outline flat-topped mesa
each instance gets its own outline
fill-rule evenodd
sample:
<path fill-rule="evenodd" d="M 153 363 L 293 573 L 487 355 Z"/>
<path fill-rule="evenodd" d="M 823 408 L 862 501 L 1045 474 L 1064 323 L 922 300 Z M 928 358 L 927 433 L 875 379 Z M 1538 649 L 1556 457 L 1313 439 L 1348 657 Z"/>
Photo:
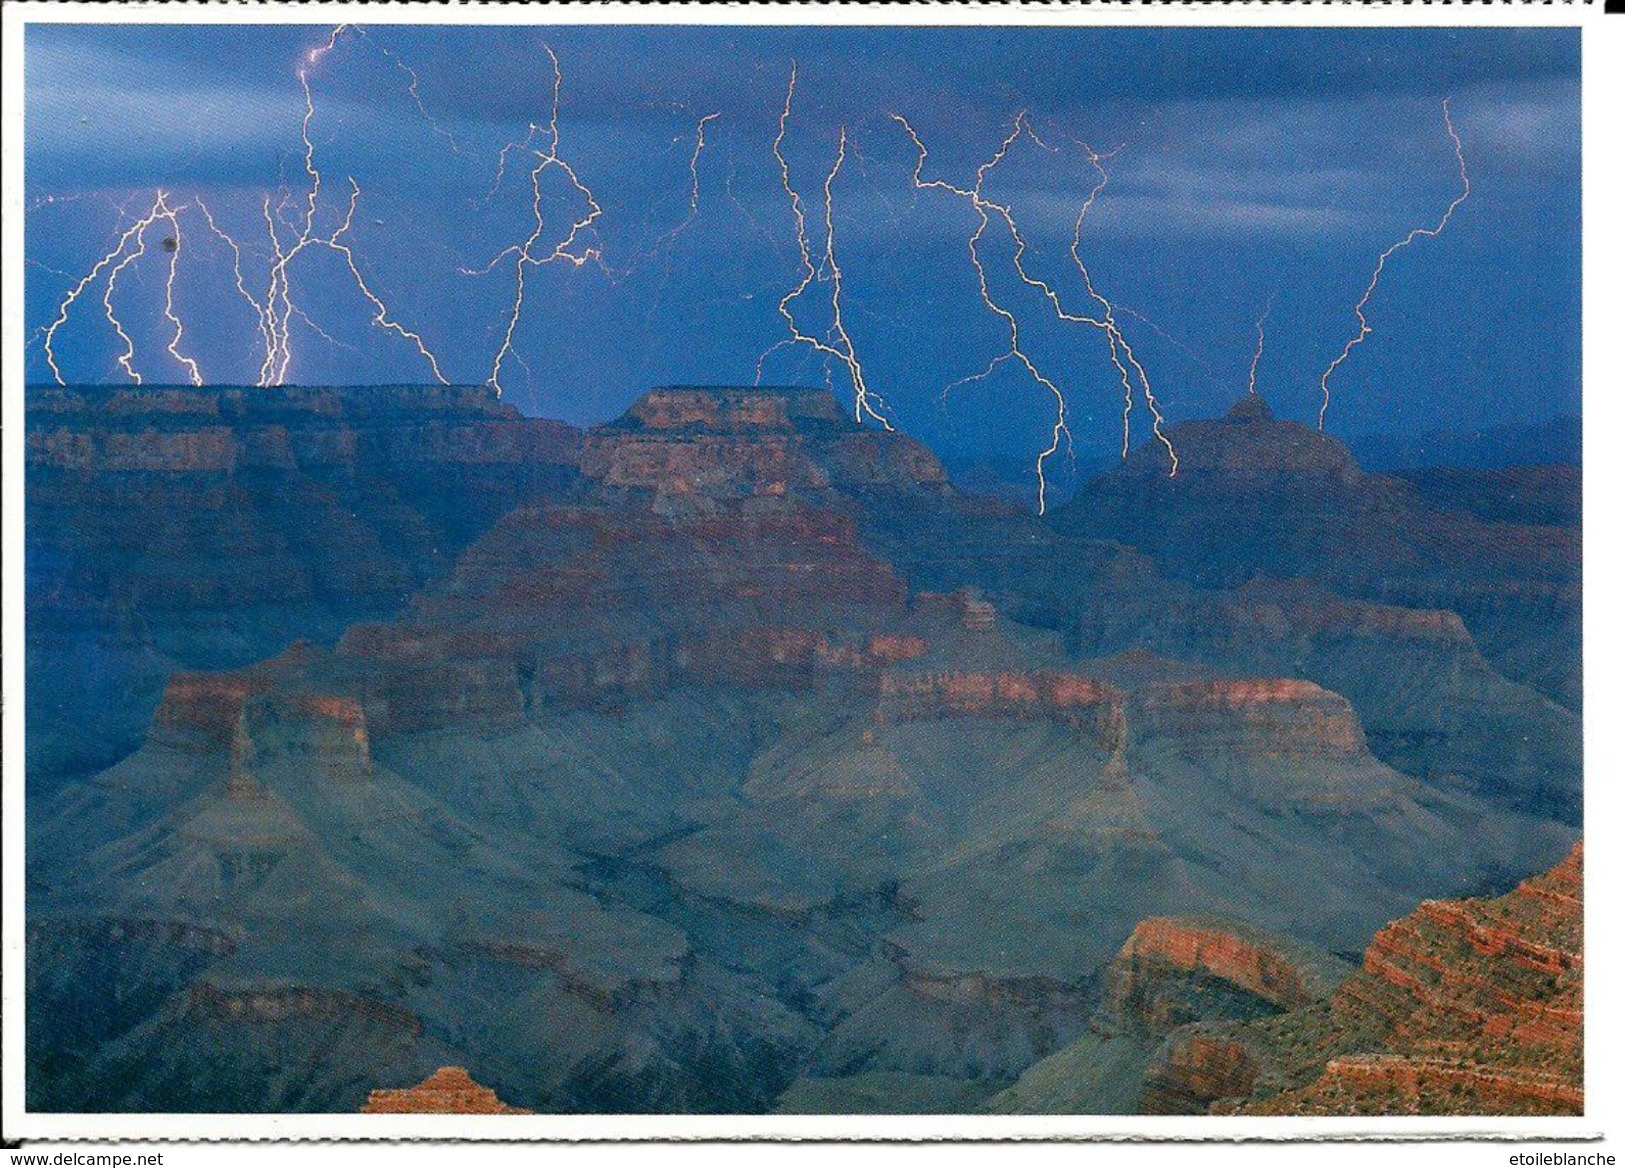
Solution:
<path fill-rule="evenodd" d="M 946 471 L 926 447 L 902 435 L 864 427 L 846 416 L 828 390 L 790 387 L 684 387 L 657 388 L 642 397 L 620 418 L 591 430 L 584 441 L 581 466 L 584 477 L 602 492 L 653 492 L 657 506 L 690 509 L 746 500 L 761 506 L 789 498 L 828 506 L 837 496 L 876 490 L 940 496 L 950 494 Z"/>
<path fill-rule="evenodd" d="M 675 386 L 657 388 L 644 395 L 618 420 L 599 430 L 644 428 L 654 430 L 694 430 L 727 433 L 756 431 L 819 430 L 861 430 L 860 426 L 846 416 L 828 390 L 808 387 L 733 387 Z"/>
<path fill-rule="evenodd" d="M 328 781 L 365 782 L 372 774 L 371 744 L 366 714 L 360 699 L 348 693 L 334 691 L 326 675 L 330 663 L 327 654 L 300 641 L 278 657 L 237 671 L 217 673 L 187 672 L 172 675 L 154 720 L 149 742 L 162 748 L 200 755 L 229 757 L 228 793 L 252 797 L 259 789 L 254 769 L 286 761 Z"/>
<path fill-rule="evenodd" d="M 1372 756 L 1359 719 L 1347 698 L 1307 681 L 1287 677 L 1198 681 L 1153 685 L 1130 692 L 1125 706 L 1131 749 L 1141 759 L 1154 756 L 1173 766 L 1199 765 L 1219 774 L 1238 795 L 1261 806 L 1311 813 L 1354 814 L 1400 805 L 1415 783 Z"/>
<path fill-rule="evenodd" d="M 1135 691 L 1129 707 L 1130 724 L 1140 737 L 1174 736 L 1198 739 L 1207 734 L 1251 732 L 1276 751 L 1309 749 L 1349 755 L 1364 753 L 1368 744 L 1348 699 L 1308 681 L 1286 677 L 1206 680 L 1151 685 Z"/>
<path fill-rule="evenodd" d="M 881 725 L 962 717 L 1037 719 L 1056 721 L 1086 731 L 1105 749 L 1109 749 L 1122 698 L 1120 691 L 1093 678 L 1064 672 L 1026 671 L 941 670 L 907 668 L 889 670 L 882 675 L 876 719 Z"/>
<path fill-rule="evenodd" d="M 401 1089 L 373 1089 L 361 1113 L 384 1114 L 532 1114 L 529 1110 L 508 1105 L 497 1096 L 496 1092 L 476 1082 L 463 1067 L 456 1066 L 442 1067 L 417 1086 Z"/>
<path fill-rule="evenodd" d="M 151 739 L 171 748 L 191 753 L 209 754 L 231 747 L 248 700 L 267 691 L 272 684 L 269 676 L 249 671 L 225 673 L 182 672 L 171 675 L 154 719 Z"/>
<path fill-rule="evenodd" d="M 1477 646 L 1459 615 L 1452 611 L 1351 600 L 1300 580 L 1281 583 L 1256 581 L 1216 600 L 1208 615 L 1213 622 L 1227 628 L 1233 637 L 1281 637 L 1283 629 L 1296 638 L 1310 638 L 1327 642 L 1340 640 L 1401 641 L 1416 645 L 1434 645 L 1477 655 Z"/>
<path fill-rule="evenodd" d="M 1276 419 L 1264 399 L 1255 394 L 1243 398 L 1221 419 L 1194 420 L 1170 426 L 1165 434 L 1179 456 L 1177 476 L 1302 474 L 1311 473 L 1352 485 L 1363 477 L 1357 462 L 1342 442 L 1301 423 Z M 1130 453 L 1119 473 L 1133 477 L 1152 475 L 1168 478 L 1169 460 L 1163 444 L 1151 441 Z"/>
<path fill-rule="evenodd" d="M 363 463 L 573 466 L 579 449 L 580 432 L 562 422 L 525 417 L 484 387 L 270 387 L 140 387 L 33 388 L 28 392 L 26 452 L 30 467 L 109 473 L 224 473 L 255 468 L 278 470 Z"/>

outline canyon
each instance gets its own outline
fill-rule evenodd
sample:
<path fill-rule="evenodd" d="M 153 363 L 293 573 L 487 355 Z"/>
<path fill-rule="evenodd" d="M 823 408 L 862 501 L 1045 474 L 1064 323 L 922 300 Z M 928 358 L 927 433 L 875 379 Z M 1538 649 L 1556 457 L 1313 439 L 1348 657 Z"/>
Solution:
<path fill-rule="evenodd" d="M 960 489 L 923 444 L 856 424 L 823 389 L 670 386 L 588 432 L 528 417 L 477 389 L 158 389 L 28 391 L 28 1100 L 43 1110 L 1007 1111 L 1426 1110 L 1442 1097 L 1466 1107 L 1572 1110 L 1578 1100 L 1580 732 L 1578 653 L 1579 534 L 1558 471 L 1518 478 L 1523 502 L 1479 505 L 1467 473 L 1420 483 L 1364 473 L 1344 446 L 1245 400 L 1228 418 L 1170 427 L 1183 461 L 1174 479 L 1145 447 L 1047 518 Z"/>

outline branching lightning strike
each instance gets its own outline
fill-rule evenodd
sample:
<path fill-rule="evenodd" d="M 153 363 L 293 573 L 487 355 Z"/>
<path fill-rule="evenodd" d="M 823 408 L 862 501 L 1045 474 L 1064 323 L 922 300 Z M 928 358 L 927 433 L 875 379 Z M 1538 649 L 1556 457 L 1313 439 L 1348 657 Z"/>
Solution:
<path fill-rule="evenodd" d="M 573 250 L 582 233 L 590 229 L 603 212 L 592 191 L 582 182 L 574 168 L 560 154 L 559 114 L 563 75 L 557 57 L 550 46 L 544 45 L 554 76 L 547 133 L 548 145 L 544 151 L 531 146 L 536 126 L 521 148 L 530 150 L 538 160 L 530 172 L 532 194 L 531 205 L 534 227 L 523 243 L 504 248 L 482 269 L 459 268 L 462 275 L 475 276 L 487 274 L 508 258 L 514 259 L 515 293 L 503 339 L 495 356 L 487 382 L 500 398 L 503 392 L 502 366 L 514 350 L 514 338 L 524 309 L 526 289 L 526 269 L 563 261 L 576 268 L 595 262 L 607 272 L 599 247 L 585 247 L 579 252 Z M 535 253 L 547 226 L 542 210 L 542 176 L 549 168 L 559 168 L 586 203 L 586 213 L 572 222 L 567 234 L 545 254 Z M 508 147 L 503 148 L 496 185 L 499 185 Z"/>
<path fill-rule="evenodd" d="M 179 351 L 185 339 L 183 323 L 175 311 L 174 284 L 181 247 L 179 216 L 190 204 L 170 205 L 167 191 L 158 190 L 149 211 L 121 234 L 116 242 L 68 292 L 58 306 L 57 315 L 44 331 L 44 352 L 53 377 L 60 386 L 66 383 L 56 359 L 54 344 L 58 331 L 67 321 L 73 307 L 85 293 L 106 275 L 101 299 L 105 316 L 122 344 L 123 350 L 117 357 L 118 364 L 135 383 L 142 384 L 144 379 L 134 365 L 135 347 L 114 304 L 119 276 L 146 254 L 146 234 L 159 220 L 168 220 L 171 229 L 170 262 L 165 287 L 164 315 L 174 332 L 165 350 L 185 369 L 194 386 L 202 383 L 201 373 L 195 360 Z"/>
<path fill-rule="evenodd" d="M 1421 237 L 1434 238 L 1441 234 L 1456 211 L 1471 194 L 1471 186 L 1462 143 L 1450 116 L 1450 99 L 1446 98 L 1441 102 L 1445 126 L 1453 144 L 1462 186 L 1461 192 L 1450 204 L 1435 226 L 1412 229 L 1405 237 L 1393 244 L 1380 255 L 1368 285 L 1354 310 L 1359 323 L 1359 330 L 1345 345 L 1342 351 L 1321 375 L 1320 383 L 1323 393 L 1323 402 L 1319 413 L 1318 428 L 1324 432 L 1326 415 L 1330 405 L 1330 379 L 1337 369 L 1348 360 L 1353 351 L 1373 332 L 1365 314 L 1365 310 L 1376 290 L 1389 258 Z"/>
<path fill-rule="evenodd" d="M 824 182 L 826 239 L 823 263 L 830 275 L 833 323 L 831 334 L 840 344 L 839 348 L 802 331 L 791 307 L 819 277 L 819 269 L 814 265 L 808 236 L 804 201 L 792 182 L 789 163 L 782 151 L 797 86 L 798 66 L 793 62 L 772 152 L 779 165 L 782 185 L 791 204 L 802 275 L 797 285 L 779 301 L 778 310 L 791 335 L 767 349 L 757 361 L 756 383 L 761 384 L 766 360 L 778 349 L 803 343 L 826 357 L 843 363 L 853 384 L 855 420 L 872 420 L 890 432 L 896 429 L 884 412 L 887 408 L 882 398 L 869 388 L 851 339 L 843 323 L 841 301 L 844 275 L 836 258 L 833 204 L 833 186 L 846 158 L 847 138 L 845 127 L 841 129 L 837 156 Z"/>
<path fill-rule="evenodd" d="M 157 202 L 147 217 L 135 223 L 123 232 L 111 250 L 101 257 L 87 274 L 70 290 L 59 304 L 56 318 L 47 326 L 44 334 L 43 349 L 47 362 L 58 385 L 67 384 L 56 361 L 54 343 L 57 332 L 66 323 L 73 305 L 101 276 L 104 270 L 122 256 L 132 240 L 143 234 L 159 212 Z M 122 335 L 122 328 L 115 323 Z"/>
<path fill-rule="evenodd" d="M 1127 457 L 1130 445 L 1130 415 L 1132 411 L 1132 392 L 1126 369 L 1132 368 L 1140 386 L 1147 409 L 1151 415 L 1153 436 L 1165 449 L 1170 461 L 1169 477 L 1177 475 L 1179 460 L 1177 452 L 1162 428 L 1165 423 L 1147 373 L 1115 320 L 1115 306 L 1098 289 L 1082 256 L 1082 233 L 1085 220 L 1096 200 L 1108 184 L 1109 177 L 1102 163 L 1106 156 L 1085 145 L 1087 159 L 1096 173 L 1096 182 L 1075 221 L 1069 253 L 1091 299 L 1103 309 L 1103 316 L 1113 364 L 1118 371 L 1125 390 L 1123 457 Z"/>
<path fill-rule="evenodd" d="M 1134 401 L 1129 369 L 1138 373 L 1153 420 L 1153 430 L 1168 449 L 1173 469 L 1177 471 L 1177 457 L 1161 430 L 1163 420 L 1146 374 L 1114 319 L 1113 306 L 1095 287 L 1081 257 L 1081 233 L 1084 220 L 1105 184 L 1105 171 L 1100 165 L 1101 156 L 1090 149 L 1089 156 L 1100 177 L 1076 218 L 1071 254 L 1092 299 L 1104 311 L 1100 317 L 1069 311 L 1050 283 L 1030 273 L 1024 260 L 1030 245 L 1017 225 L 1012 207 L 989 198 L 984 191 L 986 182 L 1023 135 L 1045 150 L 1052 150 L 1036 133 L 1022 112 L 991 157 L 978 167 L 973 185 L 963 188 L 943 179 L 924 179 L 928 149 L 907 118 L 895 113 L 890 116 L 906 131 L 918 154 L 912 178 L 917 190 L 941 190 L 969 202 L 979 222 L 967 241 L 983 304 L 1006 324 L 1010 344 L 979 373 L 950 384 L 943 392 L 986 378 L 1006 362 L 1015 361 L 1053 398 L 1056 411 L 1049 445 L 1035 457 L 1039 514 L 1047 510 L 1048 483 L 1045 466 L 1060 450 L 1063 440 L 1071 444 L 1067 398 L 1054 379 L 1043 373 L 1023 346 L 1019 321 L 1013 311 L 994 298 L 980 246 L 996 214 L 1013 244 L 1012 266 L 1023 283 L 1043 294 L 1059 321 L 1088 325 L 1105 333 L 1112 361 L 1125 389 L 1125 456 L 1128 444 L 1128 416 Z"/>
<path fill-rule="evenodd" d="M 166 208 L 172 232 L 167 248 L 170 258 L 169 268 L 165 284 L 165 296 L 164 315 L 173 327 L 173 335 L 166 349 L 176 361 L 186 367 L 192 384 L 199 387 L 203 384 L 202 376 L 196 361 L 180 352 L 178 347 L 184 339 L 183 325 L 174 308 L 174 287 L 182 245 L 182 234 L 180 224 L 175 210 Z"/>
<path fill-rule="evenodd" d="M 941 189 L 969 201 L 978 216 L 978 224 L 968 240 L 968 254 L 977 273 L 980 295 L 986 307 L 1003 320 L 1008 330 L 1008 349 L 994 358 L 981 373 L 960 380 L 944 390 L 944 397 L 954 387 L 986 378 L 1007 361 L 1014 360 L 1024 368 L 1030 377 L 1053 397 L 1056 408 L 1050 443 L 1035 459 L 1035 472 L 1038 483 L 1038 514 L 1044 514 L 1047 508 L 1048 484 L 1044 466 L 1059 450 L 1063 439 L 1070 443 L 1066 397 L 1057 384 L 1041 371 L 1022 347 L 1018 317 L 993 297 L 979 246 L 992 221 L 989 212 L 997 213 L 1004 222 L 1017 248 L 1012 262 L 1023 281 L 1046 292 L 1057 313 L 1066 315 L 1052 289 L 1028 275 L 1022 262 L 1026 245 L 1008 208 L 985 197 L 983 188 L 988 176 L 1000 164 L 1024 131 L 1042 146 L 1041 140 L 1031 133 L 1024 114 L 1018 116 L 1013 127 L 993 155 L 978 168 L 973 186 L 962 189 L 942 179 L 927 181 L 922 177 L 928 150 L 906 117 L 891 115 L 904 128 L 918 152 L 912 180 L 917 189 Z"/>
<path fill-rule="evenodd" d="M 309 130 L 316 111 L 307 68 L 297 71 L 306 104 L 300 128 L 304 169 L 310 181 L 305 197 L 303 224 L 297 236 L 286 248 L 277 227 L 281 215 L 272 213 L 269 198 L 261 206 L 273 256 L 264 303 L 267 346 L 259 377 L 261 387 L 284 383 L 292 360 L 291 332 L 294 315 L 309 322 L 309 316 L 297 308 L 292 298 L 289 270 L 293 260 L 309 247 L 324 248 L 342 256 L 358 291 L 373 309 L 372 323 L 411 342 L 428 364 L 437 382 L 449 384 L 421 335 L 393 319 L 387 307 L 361 274 L 352 246 L 341 239 L 350 232 L 362 189 L 353 177 L 348 178 L 351 191 L 347 210 L 339 226 L 325 237 L 316 230 L 316 216 L 324 177 L 316 164 L 316 149 Z M 335 27 L 326 44 L 307 55 L 308 65 L 313 66 L 332 50 L 346 25 Z"/>
<path fill-rule="evenodd" d="M 210 232 L 230 249 L 233 285 L 254 312 L 257 332 L 264 349 L 257 383 L 262 386 L 284 382 L 292 359 L 291 322 L 296 316 L 324 338 L 328 335 L 292 300 L 288 270 L 294 259 L 307 248 L 322 247 L 342 256 L 359 291 L 373 308 L 373 323 L 414 343 L 439 382 L 448 383 L 421 336 L 398 323 L 362 274 L 351 244 L 344 239 L 352 224 L 361 189 L 352 177 L 349 210 L 337 230 L 324 236 L 315 229 L 323 181 L 310 131 L 316 110 L 307 72 L 335 48 L 348 25 L 337 25 L 324 44 L 310 51 L 298 73 L 305 105 L 300 127 L 304 171 L 310 182 L 303 196 L 302 224 L 283 219 L 286 193 L 274 214 L 268 197 L 262 205 L 271 251 L 267 291 L 262 300 L 249 290 L 243 268 L 243 249 L 201 198 L 171 206 L 167 192 L 160 190 L 147 214 L 122 232 L 114 246 L 65 295 L 52 322 L 43 330 L 46 360 L 58 384 L 66 384 L 54 350 L 55 339 L 74 306 L 89 289 L 105 278 L 102 299 L 104 314 L 123 346 L 117 362 L 138 385 L 143 379 L 135 367 L 135 345 L 113 303 L 120 275 L 147 254 L 146 233 L 160 220 L 167 220 L 171 233 L 164 246 L 169 255 L 163 313 L 172 331 L 165 348 L 196 386 L 204 383 L 197 361 L 183 352 L 185 328 L 176 306 L 176 287 L 183 247 L 182 214 L 195 206 Z M 433 124 L 417 93 L 415 73 L 387 48 L 384 52 L 414 80 L 410 92 L 426 118 Z M 277 223 L 294 236 L 285 243 Z"/>

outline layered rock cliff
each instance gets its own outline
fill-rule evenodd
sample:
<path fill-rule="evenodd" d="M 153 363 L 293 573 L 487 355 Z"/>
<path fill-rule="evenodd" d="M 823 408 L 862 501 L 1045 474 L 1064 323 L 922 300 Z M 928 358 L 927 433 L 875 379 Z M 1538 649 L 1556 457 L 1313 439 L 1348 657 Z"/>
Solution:
<path fill-rule="evenodd" d="M 1244 1044 L 1213 1034 L 1196 1023 L 1269 1017 L 1327 998 L 1353 969 L 1302 942 L 1237 920 L 1212 917 L 1162 917 L 1141 921 L 1103 972 L 1104 995 L 1087 1031 L 1073 1043 L 1029 1068 L 1010 1088 L 990 1099 L 983 1109 L 998 1112 L 1186 1114 L 1204 1111 L 1210 1099 L 1250 1090 L 1258 1073 L 1255 1057 Z"/>
<path fill-rule="evenodd" d="M 575 479 L 580 433 L 560 423 L 525 418 L 484 390 L 436 387 L 205 389 L 121 388 L 29 389 L 26 414 L 30 771 L 35 785 L 51 785 L 67 774 L 98 769 L 135 746 L 168 674 L 176 668 L 222 668 L 270 656 L 300 636 L 332 643 L 350 620 L 396 612 L 412 592 L 447 569 L 459 551 L 514 505 L 559 493 Z"/>
<path fill-rule="evenodd" d="M 1574 1114 L 1583 1113 L 1583 848 L 1578 843 L 1563 863 L 1499 898 L 1430 902 L 1379 932 L 1366 952 L 1363 970 L 1333 997 L 1322 1015 L 1300 1019 L 1290 1015 L 1246 1037 L 1276 1069 L 1259 1088 L 1224 1108 L 1258 1114 Z M 1330 1055 L 1305 1074 L 1294 1065 L 1310 1032 Z"/>
<path fill-rule="evenodd" d="M 1260 398 L 1249 397 L 1222 420 L 1188 422 L 1169 429 L 1168 438 L 1180 455 L 1178 473 L 1170 476 L 1167 452 L 1155 442 L 1136 451 L 1119 470 L 1089 484 L 1053 517 L 1063 531 L 1129 543 L 1154 557 L 1163 572 L 1204 587 L 1234 587 L 1258 576 L 1312 579 L 1359 600 L 1457 612 L 1496 667 L 1575 709 L 1579 701 L 1580 534 L 1572 511 L 1464 508 L 1436 486 L 1423 493 L 1407 481 L 1364 473 L 1341 443 L 1306 427 L 1274 419 Z"/>

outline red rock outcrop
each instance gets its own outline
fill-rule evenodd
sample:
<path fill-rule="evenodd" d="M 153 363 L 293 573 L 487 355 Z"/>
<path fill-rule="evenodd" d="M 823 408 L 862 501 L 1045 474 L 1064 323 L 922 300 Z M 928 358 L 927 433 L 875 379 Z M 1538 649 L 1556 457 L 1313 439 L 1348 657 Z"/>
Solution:
<path fill-rule="evenodd" d="M 1503 1071 L 1446 1059 L 1390 1055 L 1340 1056 L 1329 1061 L 1322 1078 L 1312 1090 L 1316 1113 L 1369 1114 L 1368 1108 L 1380 1101 L 1383 1114 L 1419 1114 L 1458 1113 L 1457 1108 L 1489 1115 L 1545 1115 L 1582 1114 L 1585 1108 L 1583 1087 L 1560 1074 L 1534 1071 Z"/>
<path fill-rule="evenodd" d="M 704 510 L 723 500 L 800 498 L 828 502 L 834 492 L 876 488 L 936 495 L 948 493 L 947 474 L 926 447 L 899 435 L 876 436 L 845 415 L 830 394 L 821 390 L 769 387 L 673 387 L 650 391 L 619 419 L 592 431 L 585 440 L 581 460 L 582 474 L 605 490 L 651 492 L 657 510 L 673 507 Z"/>
<path fill-rule="evenodd" d="M 532 1114 L 528 1109 L 513 1107 L 503 1102 L 494 1091 L 475 1082 L 464 1068 L 456 1066 L 440 1068 L 420 1084 L 409 1088 L 372 1090 L 366 1103 L 361 1109 L 362 1113 L 381 1114 Z"/>
<path fill-rule="evenodd" d="M 1379 932 L 1366 954 L 1364 969 L 1331 999 L 1329 1018 L 1297 1020 L 1295 1014 L 1255 1027 L 1252 1044 L 1263 1051 L 1293 1050 L 1301 1031 L 1313 1031 L 1315 1049 L 1335 1051 L 1315 1077 L 1259 1099 L 1230 1103 L 1225 1109 L 1257 1114 L 1580 1114 L 1583 1110 L 1583 849 L 1578 843 L 1564 862 L 1500 898 L 1430 902 Z"/>
<path fill-rule="evenodd" d="M 1158 979 L 1204 974 L 1228 983 L 1281 1010 L 1294 1009 L 1325 996 L 1335 982 L 1326 962 L 1311 958 L 1306 948 L 1241 924 L 1212 919 L 1163 917 L 1146 920 L 1136 927 L 1107 972 L 1106 1007 L 1121 1016 L 1139 1015 L 1141 1003 L 1153 1000 L 1147 991 Z M 1138 1016 L 1138 1021 L 1156 1030 L 1165 1024 L 1160 1017 Z"/>
<path fill-rule="evenodd" d="M 267 674 L 243 671 L 231 673 L 181 673 L 171 676 L 155 718 L 154 731 L 179 748 L 207 751 L 229 747 L 250 698 L 263 694 L 271 687 L 272 679 Z"/>
<path fill-rule="evenodd" d="M 259 763 L 279 757 L 294 757 L 306 772 L 333 781 L 364 781 L 372 774 L 371 737 L 364 685 L 349 693 L 349 683 L 334 676 L 330 655 L 299 642 L 280 656 L 241 670 L 216 673 L 186 672 L 171 677 L 148 738 L 156 745 L 192 754 L 230 758 L 230 782 L 247 792 L 255 786 L 250 770 Z"/>
<path fill-rule="evenodd" d="M 1246 1096 L 1251 1093 L 1258 1074 L 1257 1060 L 1245 1044 L 1211 1032 L 1197 1024 L 1174 1032 L 1146 1074 L 1140 1105 L 1142 1114 L 1203 1114 L 1214 1100 Z"/>

